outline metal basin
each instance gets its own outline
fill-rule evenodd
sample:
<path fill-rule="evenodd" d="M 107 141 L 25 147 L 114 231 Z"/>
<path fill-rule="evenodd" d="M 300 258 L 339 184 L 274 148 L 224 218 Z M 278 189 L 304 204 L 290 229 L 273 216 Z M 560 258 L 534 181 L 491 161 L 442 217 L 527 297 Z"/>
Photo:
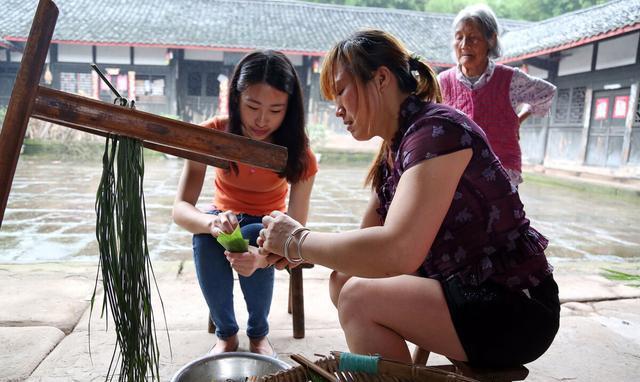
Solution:
<path fill-rule="evenodd" d="M 291 366 L 284 362 L 268 356 L 251 353 L 241 352 L 230 352 L 219 354 L 206 356 L 195 360 L 182 367 L 174 376 L 170 382 L 245 382 L 246 377 L 257 376 L 257 377 L 273 373 L 290 368 Z"/>

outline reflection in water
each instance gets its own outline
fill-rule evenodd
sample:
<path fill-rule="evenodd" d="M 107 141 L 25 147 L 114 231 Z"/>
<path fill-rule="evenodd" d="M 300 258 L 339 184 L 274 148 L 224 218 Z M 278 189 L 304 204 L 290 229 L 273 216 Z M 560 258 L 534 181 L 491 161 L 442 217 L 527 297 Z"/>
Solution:
<path fill-rule="evenodd" d="M 73 163 L 68 161 L 54 162 L 35 156 L 22 156 L 19 162 L 0 233 L 0 262 L 24 262 L 70 260 L 97 261 L 97 245 L 95 237 L 95 194 L 102 170 L 100 160 Z M 570 261 L 595 262 L 640 262 L 640 227 L 636 224 L 640 211 L 638 200 L 620 199 L 614 197 L 590 194 L 563 187 L 526 182 L 521 187 L 522 198 L 533 226 L 550 239 L 548 254 L 554 264 Z M 171 221 L 171 209 L 183 161 L 178 159 L 171 160 L 160 157 L 146 158 L 145 185 L 149 247 L 153 259 L 191 259 L 191 235 Z M 308 226 L 314 230 L 337 231 L 356 229 L 370 193 L 361 186 L 368 167 L 362 165 L 352 166 L 334 166 L 321 163 L 313 192 Z M 205 188 L 200 199 L 199 207 L 206 208 L 212 198 L 213 171 L 208 171 Z"/>

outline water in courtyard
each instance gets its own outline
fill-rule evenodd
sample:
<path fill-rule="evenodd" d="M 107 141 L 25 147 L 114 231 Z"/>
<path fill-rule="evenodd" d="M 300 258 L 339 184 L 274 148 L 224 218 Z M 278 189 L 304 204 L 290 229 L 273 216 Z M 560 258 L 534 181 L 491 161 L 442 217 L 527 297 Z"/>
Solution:
<path fill-rule="evenodd" d="M 95 237 L 95 195 L 102 170 L 100 159 L 80 161 L 58 161 L 45 157 L 31 155 L 20 158 L 0 233 L 0 263 L 48 262 L 53 261 L 97 261 L 97 243 Z M 637 223 L 640 215 L 640 199 L 589 193 L 568 188 L 529 181 L 521 185 L 521 196 L 533 226 L 551 240 L 547 254 L 556 267 L 585 265 L 605 268 L 613 264 L 637 270 L 640 263 L 640 227 Z M 152 260 L 187 260 L 191 258 L 191 235 L 172 222 L 171 211 L 174 196 L 183 163 L 182 159 L 168 159 L 161 156 L 147 157 L 144 183 L 148 224 L 148 241 Z M 321 162 L 312 195 L 308 226 L 314 230 L 333 232 L 356 229 L 371 192 L 363 186 L 367 164 L 335 165 Z M 200 198 L 199 207 L 206 210 L 212 199 L 213 171 L 209 170 L 205 186 Z"/>

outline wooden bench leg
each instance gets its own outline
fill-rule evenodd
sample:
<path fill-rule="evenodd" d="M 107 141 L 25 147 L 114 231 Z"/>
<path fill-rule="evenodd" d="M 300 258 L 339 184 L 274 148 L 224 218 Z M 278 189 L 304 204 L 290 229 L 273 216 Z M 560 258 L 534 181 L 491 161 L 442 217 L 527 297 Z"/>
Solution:
<path fill-rule="evenodd" d="M 288 301 L 288 305 L 287 312 L 290 314 L 292 314 L 292 287 L 293 283 L 291 281 L 291 276 L 290 274 L 289 286 Z"/>
<path fill-rule="evenodd" d="M 216 327 L 211 318 L 209 314 L 208 323 L 208 333 L 215 333 L 216 329 Z"/>
<path fill-rule="evenodd" d="M 429 357 L 430 353 L 424 349 L 417 346 L 416 346 L 413 352 L 412 359 L 413 364 L 418 365 L 426 365 Z"/>
<path fill-rule="evenodd" d="M 293 337 L 297 339 L 304 338 L 305 334 L 304 300 L 303 289 L 302 267 L 296 267 L 291 269 L 289 303 L 293 321 Z"/>

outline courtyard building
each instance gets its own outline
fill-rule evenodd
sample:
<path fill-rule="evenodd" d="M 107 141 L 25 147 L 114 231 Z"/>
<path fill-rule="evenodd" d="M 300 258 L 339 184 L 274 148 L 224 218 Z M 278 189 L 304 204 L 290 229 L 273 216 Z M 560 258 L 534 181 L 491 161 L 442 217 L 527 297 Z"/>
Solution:
<path fill-rule="evenodd" d="M 234 66 L 245 53 L 255 49 L 274 49 L 282 51 L 293 61 L 304 87 L 309 128 L 348 135 L 334 115 L 333 106 L 321 98 L 318 84 L 319 70 L 324 52 L 335 42 L 355 30 L 372 27 L 390 31 L 439 71 L 455 65 L 451 44 L 451 23 L 455 15 L 375 8 L 310 3 L 288 0 L 152 1 L 56 0 L 60 13 L 42 77 L 42 85 L 110 102 L 114 96 L 88 64 L 96 63 L 122 95 L 135 101 L 138 109 L 195 123 L 224 112 L 227 81 Z M 547 170 L 558 170 L 617 178 L 626 181 L 640 181 L 640 107 L 638 102 L 640 83 L 640 0 L 616 0 L 538 22 L 528 22 L 500 19 L 504 55 L 497 60 L 554 83 L 558 89 L 551 112 L 545 118 L 530 118 L 521 128 L 521 144 L 524 164 Z M 0 109 L 7 105 L 37 5 L 37 0 L 0 0 Z"/>

